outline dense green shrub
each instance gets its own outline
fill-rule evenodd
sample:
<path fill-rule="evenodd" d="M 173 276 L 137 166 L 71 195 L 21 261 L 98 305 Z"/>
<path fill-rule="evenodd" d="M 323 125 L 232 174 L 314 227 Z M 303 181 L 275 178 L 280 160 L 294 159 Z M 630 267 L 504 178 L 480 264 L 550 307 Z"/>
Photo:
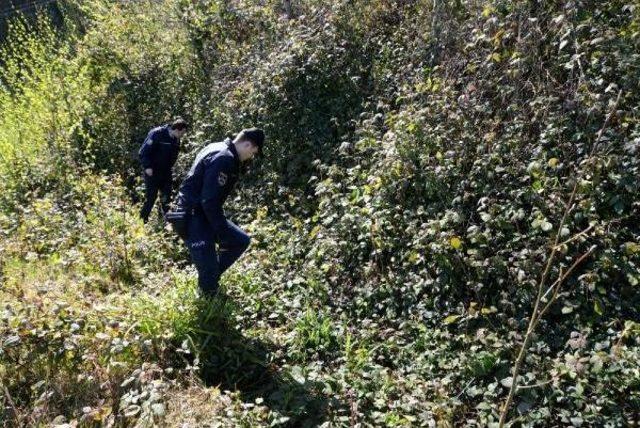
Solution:
<path fill-rule="evenodd" d="M 43 22 L 34 33 L 17 24 L 2 49 L 0 80 L 0 295 L 6 304 L 0 323 L 1 424 L 51 422 L 58 416 L 75 421 L 129 424 L 222 422 L 231 425 L 367 425 L 376 426 L 489 425 L 495 423 L 510 385 L 510 368 L 530 315 L 538 283 L 575 182 L 576 197 L 560 233 L 561 244 L 549 275 L 551 283 L 586 251 L 593 251 L 567 279 L 530 344 L 510 419 L 525 426 L 631 424 L 638 413 L 638 346 L 640 238 L 638 197 L 640 4 L 633 2 L 566 2 L 296 1 L 288 18 L 280 1 L 173 0 L 128 2 L 67 0 L 64 33 Z M 181 177 L 202 145 L 254 124 L 267 129 L 266 158 L 249 166 L 227 213 L 253 235 L 251 250 L 225 278 L 225 294 L 213 302 L 196 299 L 194 271 L 186 266 L 186 251 L 156 223 L 141 225 L 132 200 L 140 193 L 136 150 L 149 128 L 180 114 L 193 123 L 175 173 Z"/>

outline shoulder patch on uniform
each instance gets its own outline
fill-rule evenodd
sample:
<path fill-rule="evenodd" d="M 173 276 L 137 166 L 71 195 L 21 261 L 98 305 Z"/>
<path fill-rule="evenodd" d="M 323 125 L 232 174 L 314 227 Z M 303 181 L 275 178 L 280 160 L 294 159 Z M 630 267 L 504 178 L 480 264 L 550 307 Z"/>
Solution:
<path fill-rule="evenodd" d="M 223 172 L 220 172 L 218 176 L 218 183 L 220 186 L 224 186 L 226 184 L 228 176 Z"/>

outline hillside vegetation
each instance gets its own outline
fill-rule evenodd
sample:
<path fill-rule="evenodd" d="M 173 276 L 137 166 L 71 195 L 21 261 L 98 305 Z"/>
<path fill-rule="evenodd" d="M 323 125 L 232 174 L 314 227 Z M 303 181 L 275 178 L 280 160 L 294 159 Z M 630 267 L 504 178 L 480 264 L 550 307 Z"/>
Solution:
<path fill-rule="evenodd" d="M 513 426 L 636 426 L 640 412 L 640 1 L 569 1 L 293 0 L 290 17 L 277 0 L 60 0 L 65 25 L 54 28 L 44 15 L 36 27 L 14 20 L 0 54 L 0 426 L 497 426 L 509 395 L 505 421 Z M 196 274 L 184 247 L 157 217 L 145 226 L 137 217 L 143 187 L 136 151 L 150 128 L 180 114 L 194 125 L 183 144 L 175 176 L 182 177 L 200 148 L 248 126 L 262 126 L 267 133 L 266 156 L 246 167 L 226 214 L 253 236 L 249 252 L 223 277 L 223 292 L 213 300 L 198 299 Z"/>

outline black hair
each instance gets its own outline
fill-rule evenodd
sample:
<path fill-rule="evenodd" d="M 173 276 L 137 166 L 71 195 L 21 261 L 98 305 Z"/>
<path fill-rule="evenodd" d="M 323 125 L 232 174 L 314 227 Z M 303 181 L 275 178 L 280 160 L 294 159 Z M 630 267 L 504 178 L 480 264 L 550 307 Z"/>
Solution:
<path fill-rule="evenodd" d="M 184 119 L 180 118 L 177 118 L 171 123 L 170 128 L 173 130 L 183 130 L 188 129 L 189 125 Z"/>

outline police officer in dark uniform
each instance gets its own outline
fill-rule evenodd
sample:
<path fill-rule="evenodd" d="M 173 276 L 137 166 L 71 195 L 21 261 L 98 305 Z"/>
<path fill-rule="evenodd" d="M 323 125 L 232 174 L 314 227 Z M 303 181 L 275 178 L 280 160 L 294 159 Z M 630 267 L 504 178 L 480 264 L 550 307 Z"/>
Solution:
<path fill-rule="evenodd" d="M 209 144 L 197 154 L 196 158 L 180 188 L 177 203 L 178 209 L 190 212 L 186 242 L 193 262 L 197 268 L 199 289 L 206 296 L 213 296 L 217 292 L 220 277 L 243 253 L 249 246 L 250 238 L 244 231 L 226 218 L 222 206 L 238 179 L 241 162 L 248 161 L 257 154 L 261 154 L 265 137 L 264 132 L 258 128 L 249 128 L 240 132 L 233 141 L 229 138 L 222 142 Z"/>
<path fill-rule="evenodd" d="M 145 191 L 145 202 L 140 212 L 140 216 L 146 224 L 160 190 L 161 196 L 161 206 L 162 214 L 167 213 L 172 187 L 172 168 L 177 159 L 180 146 L 180 140 L 187 132 L 188 124 L 183 119 L 179 118 L 169 124 L 152 129 L 147 136 L 139 151 L 139 158 L 144 171 Z"/>

